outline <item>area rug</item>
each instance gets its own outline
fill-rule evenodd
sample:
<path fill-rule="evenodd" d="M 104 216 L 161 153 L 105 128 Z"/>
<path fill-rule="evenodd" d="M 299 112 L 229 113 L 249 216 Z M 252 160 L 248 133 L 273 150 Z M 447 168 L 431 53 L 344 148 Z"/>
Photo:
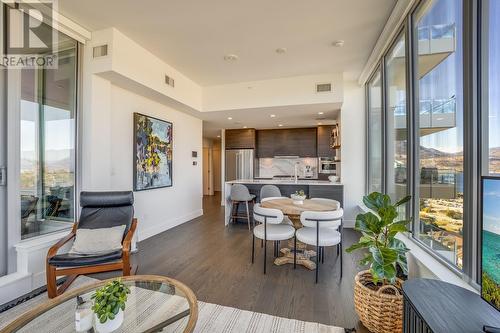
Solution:
<path fill-rule="evenodd" d="M 329 326 L 317 323 L 307 322 L 297 320 L 278 317 L 264 314 L 198 301 L 199 311 L 198 320 L 194 332 L 201 333 L 278 333 L 343 333 L 352 331 L 337 327 Z M 48 299 L 45 292 L 37 296 L 24 300 L 18 304 L 0 314 L 0 330 L 25 312 L 42 303 Z M 170 333 L 182 333 L 183 321 L 188 320 L 185 318 L 164 329 L 163 332 Z M 81 276 L 71 285 L 70 289 L 77 288 L 96 281 L 95 279 Z"/>

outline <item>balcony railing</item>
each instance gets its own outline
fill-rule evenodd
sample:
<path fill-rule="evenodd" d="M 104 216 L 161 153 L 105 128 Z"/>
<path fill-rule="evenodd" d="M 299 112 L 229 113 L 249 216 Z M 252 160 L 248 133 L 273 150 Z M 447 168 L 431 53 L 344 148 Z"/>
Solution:
<path fill-rule="evenodd" d="M 449 38 L 455 38 L 456 32 L 456 27 L 454 22 L 450 24 L 445 24 L 425 26 L 418 27 L 418 40 L 421 41 L 436 39 Z"/>
<path fill-rule="evenodd" d="M 420 222 L 420 240 L 427 244 L 430 248 L 438 253 L 452 263 L 458 265 L 460 268 L 462 265 L 461 240 L 463 236 L 460 234 L 455 232 L 451 232 L 430 223 Z"/>
<path fill-rule="evenodd" d="M 420 109 L 420 115 L 446 114 L 456 113 L 456 97 L 452 96 L 451 98 L 447 99 L 424 99 L 419 101 Z M 394 107 L 394 115 L 407 115 L 406 107 L 406 103 L 404 102 Z"/>

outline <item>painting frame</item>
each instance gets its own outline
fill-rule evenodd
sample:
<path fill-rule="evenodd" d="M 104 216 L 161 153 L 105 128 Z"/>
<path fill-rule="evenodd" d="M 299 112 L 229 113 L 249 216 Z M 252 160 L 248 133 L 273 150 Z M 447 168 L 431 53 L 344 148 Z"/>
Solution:
<path fill-rule="evenodd" d="M 136 112 L 134 112 L 133 115 L 133 189 L 135 192 L 142 191 L 164 188 L 173 187 L 173 129 L 174 131 L 173 123 L 169 121 L 161 119 L 148 115 Z M 170 129 L 167 135 L 169 135 L 170 148 L 166 148 L 170 151 L 167 153 L 166 162 L 168 169 L 168 177 L 170 181 L 169 184 L 162 184 L 151 186 L 144 186 L 139 184 L 141 178 L 139 172 L 138 163 L 140 162 L 138 154 L 139 134 L 140 129 L 139 126 L 139 122 L 142 118 L 155 122 L 165 126 Z M 170 159 L 167 157 L 170 156 Z"/>

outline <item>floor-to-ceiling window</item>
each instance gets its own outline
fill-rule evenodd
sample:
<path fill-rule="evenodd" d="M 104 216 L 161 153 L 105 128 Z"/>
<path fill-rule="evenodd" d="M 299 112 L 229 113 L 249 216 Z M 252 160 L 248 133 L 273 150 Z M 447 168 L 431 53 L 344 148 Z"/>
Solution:
<path fill-rule="evenodd" d="M 393 200 L 398 200 L 407 195 L 408 145 L 408 129 L 407 125 L 408 117 L 406 101 L 406 66 L 405 33 L 397 38 L 395 43 L 389 51 L 385 61 L 386 95 L 386 156 L 387 170 L 386 193 L 390 195 Z M 405 206 L 400 206 L 400 216 L 405 217 Z"/>
<path fill-rule="evenodd" d="M 50 55 L 55 55 L 56 66 L 31 66 L 31 68 L 8 69 L 9 79 L 8 94 L 16 111 L 17 124 L 10 124 L 19 128 L 19 187 L 21 238 L 24 239 L 56 231 L 70 227 L 75 219 L 75 205 L 76 127 L 77 58 L 78 42 L 60 32 L 55 32 L 57 36 L 51 46 Z M 15 21 L 16 16 L 25 15 L 20 11 L 9 8 L 7 14 L 8 21 Z M 22 33 L 11 30 L 23 28 L 12 24 L 6 24 L 7 35 L 11 36 Z M 41 26 L 45 33 L 52 34 L 54 30 L 43 22 Z M 48 55 L 41 52 L 36 55 Z"/>
<path fill-rule="evenodd" d="M 483 127 L 485 135 L 484 142 L 485 151 L 483 154 L 485 158 L 483 162 L 483 174 L 500 176 L 500 29 L 500 24 L 499 20 L 500 16 L 500 0 L 483 1 L 483 37 L 484 58 L 482 63 L 484 76 L 485 89 L 483 90 L 486 97 L 483 102 L 484 110 L 484 122 Z"/>
<path fill-rule="evenodd" d="M 382 76 L 381 71 L 379 68 L 370 81 L 367 86 L 368 92 L 368 162 L 369 166 L 368 173 L 368 186 L 369 192 L 377 191 L 380 192 L 383 190 L 383 165 L 382 161 L 383 147 L 383 134 L 382 91 Z"/>
<path fill-rule="evenodd" d="M 462 48 L 462 0 L 436 0 L 424 2 L 414 15 L 414 53 L 416 57 L 415 80 L 415 95 L 417 99 L 418 126 L 417 141 L 418 175 L 417 173 L 419 216 L 415 225 L 416 237 L 436 253 L 457 267 L 462 268 L 463 212 L 463 158 L 464 154 L 463 133 L 463 98 L 462 75 L 463 71 Z"/>

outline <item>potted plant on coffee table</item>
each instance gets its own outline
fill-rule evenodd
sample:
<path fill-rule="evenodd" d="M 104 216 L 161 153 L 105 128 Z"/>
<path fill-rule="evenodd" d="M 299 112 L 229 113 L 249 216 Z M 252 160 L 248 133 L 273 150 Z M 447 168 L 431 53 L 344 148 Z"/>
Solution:
<path fill-rule="evenodd" d="M 109 333 L 118 329 L 121 325 L 123 323 L 125 306 L 130 289 L 119 279 L 118 280 L 114 280 L 108 283 L 101 288 L 96 290 L 96 291 L 91 297 L 93 300 L 93 304 L 92 308 L 95 318 L 95 328 L 98 333 Z"/>
<path fill-rule="evenodd" d="M 367 249 L 367 255 L 360 261 L 361 265 L 370 265 L 369 270 L 359 272 L 355 277 L 354 298 L 355 308 L 364 326 L 374 333 L 402 332 L 403 300 L 401 289 L 402 280 L 397 277 L 397 266 L 406 276 L 407 270 L 406 252 L 409 251 L 401 240 L 395 238 L 397 233 L 408 231 L 407 226 L 411 220 L 399 220 L 397 208 L 410 200 L 410 196 L 403 198 L 393 205 L 389 196 L 375 192 L 363 197 L 363 202 L 372 211 L 362 214 L 358 214 L 356 218 L 355 229 L 362 234 L 359 242 L 346 249 L 347 253 L 359 249 Z"/>

